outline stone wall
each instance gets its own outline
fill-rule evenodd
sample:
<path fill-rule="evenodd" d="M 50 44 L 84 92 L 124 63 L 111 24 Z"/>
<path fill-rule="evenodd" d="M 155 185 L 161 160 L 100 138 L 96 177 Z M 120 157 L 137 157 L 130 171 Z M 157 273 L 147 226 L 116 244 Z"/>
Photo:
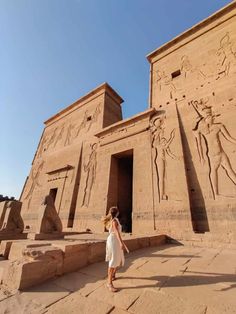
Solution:
<path fill-rule="evenodd" d="M 236 103 L 236 15 L 236 4 L 232 3 L 227 7 L 167 44 L 157 50 L 148 56 L 151 66 L 152 75 L 151 84 L 151 106 L 165 111 L 166 130 L 174 128 L 174 124 L 179 124 L 180 140 L 175 142 L 175 150 L 182 146 L 187 186 L 185 193 L 189 199 L 193 228 L 196 232 L 211 232 L 215 234 L 222 233 L 226 241 L 236 240 L 236 161 L 235 157 L 236 145 L 236 130 L 235 125 L 236 113 L 235 109 Z M 176 180 L 172 183 L 171 177 L 167 175 L 167 188 L 171 189 L 171 185 L 178 185 L 182 180 Z M 161 212 L 163 207 L 168 207 L 169 200 L 163 200 L 156 209 Z M 174 167 L 172 172 L 179 173 L 178 167 Z M 169 159 L 169 163 L 174 164 L 174 160 Z M 175 206 L 180 209 L 180 204 Z M 178 215 L 180 221 L 182 215 Z M 173 234 L 179 231 L 173 230 Z"/>

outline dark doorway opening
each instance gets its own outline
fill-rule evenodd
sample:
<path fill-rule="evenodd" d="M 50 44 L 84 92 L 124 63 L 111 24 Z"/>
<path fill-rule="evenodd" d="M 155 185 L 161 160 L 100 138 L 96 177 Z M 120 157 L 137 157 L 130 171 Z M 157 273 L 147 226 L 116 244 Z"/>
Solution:
<path fill-rule="evenodd" d="M 52 188 L 54 189 L 50 189 L 49 195 L 53 198 L 54 206 L 55 204 L 55 202 L 58 189 L 56 188 Z"/>
<path fill-rule="evenodd" d="M 119 215 L 119 219 L 122 226 L 122 231 L 128 233 L 132 232 L 132 210 L 133 188 L 133 150 L 130 150 L 111 156 L 111 163 L 109 183 L 108 196 L 108 204 L 107 202 L 108 210 L 112 206 L 118 206 L 120 214 Z"/>

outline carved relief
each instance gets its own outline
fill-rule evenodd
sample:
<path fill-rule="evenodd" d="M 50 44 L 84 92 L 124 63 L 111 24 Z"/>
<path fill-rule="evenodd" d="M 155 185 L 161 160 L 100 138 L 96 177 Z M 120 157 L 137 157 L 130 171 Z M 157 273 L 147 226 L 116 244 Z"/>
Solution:
<path fill-rule="evenodd" d="M 232 65 L 235 64 L 236 60 L 236 49 L 233 45 L 232 41 L 231 41 L 229 33 L 228 32 L 221 38 L 220 42 L 220 46 L 216 53 L 218 60 L 217 66 L 218 68 L 218 73 L 217 79 L 228 75 L 232 69 Z"/>
<path fill-rule="evenodd" d="M 204 165 L 207 158 L 209 166 L 209 179 L 212 191 L 213 196 L 214 200 L 219 194 L 218 175 L 218 171 L 221 167 L 236 186 L 236 174 L 232 166 L 229 158 L 225 151 L 224 151 L 220 135 L 224 137 L 228 141 L 233 144 L 236 144 L 236 140 L 232 137 L 224 124 L 219 122 L 215 122 L 215 118 L 220 116 L 220 114 L 216 114 L 212 112 L 212 107 L 205 104 L 209 101 L 207 99 L 205 100 L 201 99 L 200 101 L 192 101 L 189 103 L 194 109 L 197 114 L 197 121 L 195 126 L 193 130 L 195 135 L 197 148 L 199 156 L 200 162 Z M 206 156 L 204 156 L 204 150 L 203 145 L 205 145 L 206 150 Z"/>
<path fill-rule="evenodd" d="M 57 129 L 59 128 L 55 127 L 57 128 L 53 129 L 52 133 L 49 138 L 47 142 L 46 149 L 47 151 L 52 144 L 53 144 L 57 137 Z"/>
<path fill-rule="evenodd" d="M 60 140 L 62 139 L 65 127 L 63 126 L 65 125 L 62 125 L 58 134 L 55 140 L 53 147 L 55 147 Z"/>
<path fill-rule="evenodd" d="M 96 175 L 97 159 L 97 149 L 98 145 L 99 144 L 95 143 L 91 145 L 91 150 L 88 162 L 84 166 L 84 171 L 86 174 L 86 184 L 85 186 L 83 199 L 82 206 L 88 207 L 90 199 L 91 193 L 92 188 L 95 180 Z"/>
<path fill-rule="evenodd" d="M 175 160 L 180 159 L 171 152 L 170 146 L 175 136 L 175 129 L 172 130 L 168 139 L 166 138 L 164 125 L 165 121 L 165 116 L 161 116 L 159 117 L 155 117 L 151 120 L 150 124 L 150 128 L 152 136 L 152 146 L 155 150 L 155 154 L 154 161 L 156 169 L 158 181 L 159 201 L 164 200 L 168 200 L 168 197 L 166 193 L 166 162 L 167 156 Z"/>
<path fill-rule="evenodd" d="M 64 146 L 67 146 L 72 144 L 73 142 L 78 136 L 83 129 L 86 129 L 86 132 L 88 132 L 93 124 L 98 121 L 98 116 L 100 115 L 101 111 L 101 104 L 99 103 L 91 115 L 89 113 L 87 109 L 84 113 L 84 114 L 83 118 L 81 122 L 77 127 L 76 124 L 71 123 L 70 122 L 68 126 L 62 125 L 61 127 L 57 127 L 52 130 L 48 135 L 43 137 L 42 141 L 39 148 L 37 158 L 41 157 L 44 151 L 49 150 L 56 147 L 59 142 L 63 140 L 64 142 Z"/>
<path fill-rule="evenodd" d="M 184 73 L 184 77 L 187 78 L 188 78 L 188 76 L 192 74 L 196 74 L 198 80 L 200 78 L 205 79 L 206 75 L 197 67 L 192 65 L 190 61 L 188 56 L 187 55 L 183 55 L 181 58 L 181 66 L 180 64 L 181 73 Z"/>
<path fill-rule="evenodd" d="M 77 128 L 75 133 L 75 137 L 78 137 L 79 133 L 80 135 L 81 130 L 87 128 L 87 132 L 89 131 L 93 123 L 97 122 L 98 117 L 101 112 L 101 107 L 100 102 L 94 111 L 92 115 L 90 115 L 88 114 L 88 110 L 85 111 L 84 116 L 81 122 Z"/>
<path fill-rule="evenodd" d="M 71 144 L 72 140 L 72 131 L 74 127 L 74 126 L 73 124 L 69 124 L 68 128 L 67 128 L 65 141 L 64 146 L 69 145 Z"/>
<path fill-rule="evenodd" d="M 42 161 L 38 163 L 38 165 L 33 166 L 33 167 L 30 174 L 29 179 L 30 184 L 28 190 L 24 199 L 28 199 L 28 208 L 29 208 L 31 201 L 33 192 L 36 186 L 37 187 L 41 187 L 41 183 L 40 185 L 39 180 L 40 172 L 41 172 L 44 165 L 44 161 L 42 159 Z"/>
<path fill-rule="evenodd" d="M 165 74 L 165 71 L 163 71 L 157 70 L 156 73 L 157 77 L 156 78 L 157 84 L 159 88 L 160 92 L 162 90 L 164 86 L 167 86 L 169 88 L 170 94 L 170 98 L 172 98 L 172 95 L 174 91 L 175 93 L 177 89 L 173 81 L 172 82 L 172 78 Z"/>
<path fill-rule="evenodd" d="M 45 136 L 44 136 L 41 142 L 38 152 L 38 157 L 41 157 L 43 152 L 44 152 L 45 149 L 46 151 L 47 142 L 48 138 Z"/>

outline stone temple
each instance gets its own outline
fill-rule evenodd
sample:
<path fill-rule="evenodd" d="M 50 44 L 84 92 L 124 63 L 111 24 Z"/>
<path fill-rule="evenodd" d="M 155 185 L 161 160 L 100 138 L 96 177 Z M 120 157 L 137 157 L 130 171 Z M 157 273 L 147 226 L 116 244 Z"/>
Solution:
<path fill-rule="evenodd" d="M 236 70 L 236 3 L 233 2 L 224 8 L 149 54 L 147 58 L 150 64 L 149 106 L 147 110 L 127 119 L 122 118 L 122 98 L 105 82 L 66 108 L 45 121 L 45 127 L 32 163 L 32 167 L 21 194 L 22 209 L 21 213 L 26 227 L 33 232 L 38 222 L 38 213 L 45 196 L 49 194 L 54 201 L 57 213 L 62 223 L 62 230 L 104 232 L 100 217 L 105 215 L 110 206 L 117 205 L 120 210 L 120 218 L 124 232 L 136 234 L 147 234 L 152 233 L 165 234 L 176 239 L 194 239 L 200 236 L 212 241 L 236 243 Z"/>

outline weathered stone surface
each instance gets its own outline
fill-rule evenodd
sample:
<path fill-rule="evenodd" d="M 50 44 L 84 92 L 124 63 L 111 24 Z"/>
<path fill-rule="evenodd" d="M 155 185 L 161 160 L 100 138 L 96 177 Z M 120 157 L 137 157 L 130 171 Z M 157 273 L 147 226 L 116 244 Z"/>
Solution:
<path fill-rule="evenodd" d="M 49 314 L 63 314 L 67 312 L 69 313 L 76 314 L 78 313 L 78 309 L 81 313 L 88 314 L 93 313 L 104 314 L 108 313 L 112 310 L 113 306 L 103 301 L 93 300 L 95 299 L 89 298 L 89 299 L 83 296 L 78 293 L 73 293 L 68 297 L 64 300 L 61 301 L 50 307 L 49 308 L 47 312 Z"/>
<path fill-rule="evenodd" d="M 129 289 L 123 285 L 121 287 L 121 283 L 119 283 L 120 291 L 117 293 L 112 293 L 106 288 L 105 284 L 97 289 L 92 293 L 88 296 L 88 300 L 91 298 L 111 304 L 124 310 L 128 309 L 134 301 L 138 298 L 139 294 L 139 290 L 133 287 L 133 289 Z M 118 283 L 116 286 L 118 287 Z"/>
<path fill-rule="evenodd" d="M 51 244 L 46 242 L 28 241 L 13 241 L 11 245 L 10 248 L 10 252 L 8 255 L 8 259 L 11 260 L 17 260 L 22 258 L 23 256 L 23 252 L 27 249 L 36 248 L 34 249 L 40 248 L 45 246 L 47 247 L 51 245 Z M 3 245 L 3 251 L 5 251 L 4 245 L 5 242 L 7 246 L 11 244 L 8 244 L 8 241 L 4 242 Z"/>
<path fill-rule="evenodd" d="M 102 242 L 98 242 L 92 243 L 89 245 L 88 260 L 89 263 L 93 263 L 102 261 L 104 260 L 106 244 L 103 240 Z"/>
<path fill-rule="evenodd" d="M 100 279 L 96 277 L 90 275 L 84 274 L 81 272 L 73 272 L 75 273 L 67 274 L 53 281 L 53 283 L 59 287 L 65 288 L 66 289 L 72 292 L 79 290 L 79 293 L 84 296 L 87 296 L 99 287 L 103 285 L 104 285 L 104 279 Z"/>
<path fill-rule="evenodd" d="M 30 247 L 22 249 L 22 245 L 19 250 L 15 252 L 19 253 L 15 256 L 9 255 L 10 263 L 6 272 L 3 277 L 3 284 L 8 287 L 12 289 L 19 289 L 21 290 L 37 284 L 38 284 L 62 274 L 63 270 L 63 252 L 58 248 L 50 246 L 40 246 Z M 20 252 L 22 254 L 19 256 Z"/>
<path fill-rule="evenodd" d="M 22 203 L 18 201 L 14 200 L 10 201 L 5 201 L 0 203 L 0 240 L 5 238 L 4 237 L 8 238 L 8 239 L 16 237 L 17 239 L 17 234 L 21 234 L 22 233 L 24 229 L 24 225 L 23 220 L 21 216 L 21 209 Z"/>
<path fill-rule="evenodd" d="M 128 312 L 138 314 L 144 313 L 157 314 L 167 313 L 165 314 L 179 313 L 183 313 L 188 314 L 192 313 L 201 314 L 207 309 L 207 306 L 203 304 L 194 305 L 182 299 L 171 296 L 166 294 L 162 292 L 150 290 L 145 290 L 141 295 L 137 301 L 130 308 Z"/>

